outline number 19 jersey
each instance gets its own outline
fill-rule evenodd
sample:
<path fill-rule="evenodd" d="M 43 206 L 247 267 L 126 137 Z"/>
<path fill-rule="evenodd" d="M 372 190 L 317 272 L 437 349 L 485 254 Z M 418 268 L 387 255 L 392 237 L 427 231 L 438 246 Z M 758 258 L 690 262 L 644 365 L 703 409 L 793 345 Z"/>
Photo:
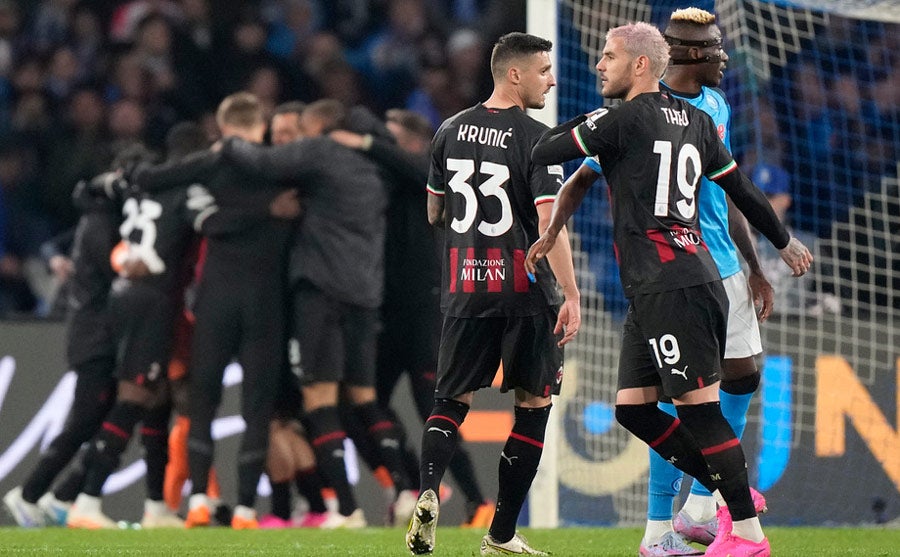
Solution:
<path fill-rule="evenodd" d="M 547 127 L 530 117 L 518 107 L 495 109 L 479 104 L 457 114 L 444 122 L 433 139 L 428 194 L 444 197 L 446 227 L 443 251 L 442 310 L 447 315 L 457 317 L 525 316 L 541 313 L 549 306 L 560 303 L 555 280 L 545 258 L 539 262 L 534 283 L 530 282 L 524 267 L 524 260 L 528 247 L 539 238 L 537 205 L 553 202 L 562 183 L 562 166 L 536 166 L 531 160 L 531 150 Z"/>

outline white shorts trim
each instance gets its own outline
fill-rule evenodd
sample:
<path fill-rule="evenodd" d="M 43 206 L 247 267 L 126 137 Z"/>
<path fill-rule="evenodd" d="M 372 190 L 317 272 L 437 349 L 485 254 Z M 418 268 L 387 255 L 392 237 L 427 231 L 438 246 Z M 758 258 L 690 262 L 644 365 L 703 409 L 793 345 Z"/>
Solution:
<path fill-rule="evenodd" d="M 723 280 L 723 285 L 726 291 L 729 302 L 729 314 L 727 324 L 727 335 L 724 359 L 740 359 L 758 355 L 762 352 L 761 340 L 758 321 L 750 287 L 743 271 L 739 272 Z"/>

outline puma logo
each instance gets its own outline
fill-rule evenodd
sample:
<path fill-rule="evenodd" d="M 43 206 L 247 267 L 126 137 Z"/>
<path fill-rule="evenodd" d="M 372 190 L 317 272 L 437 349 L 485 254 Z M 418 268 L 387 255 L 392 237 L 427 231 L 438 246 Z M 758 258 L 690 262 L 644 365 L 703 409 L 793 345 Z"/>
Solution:
<path fill-rule="evenodd" d="M 688 379 L 686 373 L 688 367 L 687 364 L 683 370 L 679 370 L 676 368 L 672 368 L 671 370 L 671 374 L 676 375 L 680 375 L 686 380 Z"/>
<path fill-rule="evenodd" d="M 513 460 L 518 458 L 518 456 L 507 456 L 502 450 L 501 453 L 501 458 L 505 459 L 511 467 L 513 464 Z"/>
<path fill-rule="evenodd" d="M 445 430 L 435 427 L 430 427 L 427 431 L 429 432 L 434 431 L 442 433 L 446 436 L 445 437 L 449 438 L 450 434 L 453 431 L 449 430 Z"/>

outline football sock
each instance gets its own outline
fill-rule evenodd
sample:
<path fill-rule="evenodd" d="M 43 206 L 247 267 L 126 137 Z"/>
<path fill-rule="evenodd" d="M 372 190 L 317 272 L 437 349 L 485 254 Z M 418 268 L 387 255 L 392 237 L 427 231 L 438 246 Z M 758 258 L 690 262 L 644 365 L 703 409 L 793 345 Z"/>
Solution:
<path fill-rule="evenodd" d="M 669 532 L 673 531 L 672 519 L 667 520 L 648 520 L 645 529 L 644 535 L 642 540 L 645 545 L 653 545 L 659 543 L 664 535 Z"/>
<path fill-rule="evenodd" d="M 179 415 L 175 417 L 175 422 L 169 434 L 168 451 L 168 459 L 165 472 L 164 489 L 164 498 L 170 510 L 176 510 L 180 507 L 182 499 L 182 490 L 185 482 L 189 476 L 187 448 L 188 433 L 190 428 L 190 421 L 188 417 Z"/>
<path fill-rule="evenodd" d="M 323 513 L 327 510 L 322 494 L 323 483 L 317 468 L 314 466 L 307 469 L 297 471 L 294 481 L 299 494 L 307 500 L 310 512 Z"/>
<path fill-rule="evenodd" d="M 673 517 L 673 508 L 674 500 L 680 491 L 683 478 L 683 472 L 662 458 L 656 451 L 649 449 L 648 509 L 647 516 L 649 521 L 670 521 Z M 658 402 L 658 408 L 671 416 L 675 416 L 675 406 L 671 403 Z"/>
<path fill-rule="evenodd" d="M 489 532 L 494 539 L 501 543 L 509 541 L 515 534 L 516 523 L 521 509 L 536 473 L 542 452 L 546 426 L 552 404 L 538 408 L 516 407 L 514 426 L 502 451 L 499 463 L 499 486 L 496 510 Z"/>
<path fill-rule="evenodd" d="M 126 401 L 120 401 L 115 404 L 100 429 L 95 436 L 87 457 L 87 471 L 82 492 L 89 496 L 100 497 L 103 485 L 110 474 L 118 467 L 121 455 L 126 449 L 136 424 L 143 418 L 145 410 L 142 406 Z"/>
<path fill-rule="evenodd" d="M 291 494 L 290 481 L 271 483 L 271 511 L 273 515 L 284 520 L 290 520 L 291 516 Z"/>
<path fill-rule="evenodd" d="M 681 510 L 686 513 L 694 520 L 700 522 L 706 522 L 715 518 L 717 508 L 715 500 L 712 494 L 708 495 L 701 495 L 694 493 L 693 486 Z M 700 486 L 705 493 L 706 489 Z"/>
<path fill-rule="evenodd" d="M 147 472 L 146 477 L 147 498 L 154 501 L 163 501 L 164 492 L 165 472 L 168 460 L 168 425 L 171 411 L 169 405 L 165 405 L 148 410 L 140 430 Z"/>
<path fill-rule="evenodd" d="M 87 446 L 76 455 L 72 465 L 67 468 L 61 478 L 56 484 L 53 489 L 53 494 L 58 500 L 68 502 L 73 502 L 84 486 L 85 477 L 87 472 L 87 465 L 86 460 L 90 451 L 90 446 Z"/>
<path fill-rule="evenodd" d="M 762 530 L 758 517 L 751 518 L 733 522 L 732 532 L 735 536 L 755 542 L 759 542 L 763 540 L 765 536 Z"/>
<path fill-rule="evenodd" d="M 745 457 L 739 441 L 721 413 L 718 401 L 700 404 L 677 406 L 678 414 L 696 440 L 709 467 L 709 474 L 716 478 L 713 486 L 705 486 L 719 489 L 735 522 L 756 516 L 749 490 L 749 484 Z"/>
<path fill-rule="evenodd" d="M 403 462 L 403 445 L 401 432 L 388 413 L 383 410 L 377 402 L 373 401 L 360 405 L 354 405 L 354 411 L 366 429 L 367 435 L 377 449 L 380 460 L 389 472 L 397 492 L 413 489 L 413 483 L 407 476 Z"/>
<path fill-rule="evenodd" d="M 723 380 L 720 385 L 720 406 L 722 414 L 733 430 L 737 438 L 741 439 L 747 423 L 746 416 L 754 393 L 758 387 L 761 375 L 757 372 L 736 380 Z M 689 513 L 696 520 L 700 519 L 692 512 L 702 512 L 702 516 L 707 517 L 710 511 L 710 503 L 712 507 L 711 513 L 715 514 L 715 505 L 707 500 L 700 500 L 695 497 L 710 497 L 709 491 L 697 482 L 693 482 L 689 498 L 685 505 L 686 509 L 691 504 Z M 703 505 L 701 509 L 694 505 Z M 695 500 L 690 500 L 693 495 Z"/>
<path fill-rule="evenodd" d="M 664 459 L 699 481 L 712 485 L 709 468 L 701 452 L 700 447 L 687 428 L 679 419 L 669 415 L 658 408 L 656 403 L 629 405 L 622 404 L 616 405 L 615 415 L 618 422 L 634 435 L 646 443 Z"/>
<path fill-rule="evenodd" d="M 335 491 L 338 501 L 340 514 L 348 516 L 356 510 L 357 506 L 351 487 L 347 478 L 344 456 L 344 441 L 346 434 L 342 427 L 337 406 L 325 406 L 317 409 L 307 414 L 306 418 L 307 428 L 316 457 L 318 468 L 328 483 Z"/>
<path fill-rule="evenodd" d="M 420 490 L 424 492 L 430 489 L 439 494 L 441 481 L 458 443 L 458 429 L 463 422 L 469 409 L 468 405 L 452 399 L 437 399 L 431 414 L 424 424 L 420 464 Z"/>

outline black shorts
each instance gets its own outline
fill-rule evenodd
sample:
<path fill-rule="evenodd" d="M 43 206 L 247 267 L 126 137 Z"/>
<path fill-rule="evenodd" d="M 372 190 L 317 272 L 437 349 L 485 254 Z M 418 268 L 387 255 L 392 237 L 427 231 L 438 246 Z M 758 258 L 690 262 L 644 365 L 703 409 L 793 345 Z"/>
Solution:
<path fill-rule="evenodd" d="M 71 314 L 68 321 L 67 338 L 67 359 L 70 369 L 78 369 L 82 364 L 96 360 L 105 360 L 114 359 L 116 354 L 116 348 L 111 325 L 109 312 L 105 303 L 101 309 L 89 308 L 80 309 Z"/>
<path fill-rule="evenodd" d="M 371 387 L 375 382 L 376 348 L 379 325 L 377 309 L 344 303 L 334 299 L 310 283 L 302 280 L 293 290 L 293 313 L 289 343 L 295 343 L 300 349 L 289 353 L 292 370 L 302 385 L 320 382 L 341 382 L 348 385 Z"/>
<path fill-rule="evenodd" d="M 618 389 L 654 386 L 661 386 L 663 395 L 676 398 L 686 393 L 719 382 L 727 332 L 728 298 L 720 280 L 695 286 L 661 293 L 637 295 L 631 301 L 624 326 L 618 377 Z"/>
<path fill-rule="evenodd" d="M 439 353 L 435 398 L 452 398 L 471 391 L 490 386 L 501 362 L 503 366 L 502 392 L 518 387 L 536 396 L 548 396 L 559 393 L 562 379 L 563 351 L 557 344 L 561 337 L 553 333 L 558 314 L 558 307 L 553 307 L 538 315 L 518 317 L 463 318 L 447 316 L 444 320 Z"/>
<path fill-rule="evenodd" d="M 110 298 L 111 320 L 116 334 L 119 357 L 115 375 L 117 379 L 129 381 L 142 385 L 149 386 L 157 383 L 165 378 L 171 351 L 175 313 L 175 304 L 172 297 L 154 287 L 137 282 L 127 281 L 116 281 Z"/>

